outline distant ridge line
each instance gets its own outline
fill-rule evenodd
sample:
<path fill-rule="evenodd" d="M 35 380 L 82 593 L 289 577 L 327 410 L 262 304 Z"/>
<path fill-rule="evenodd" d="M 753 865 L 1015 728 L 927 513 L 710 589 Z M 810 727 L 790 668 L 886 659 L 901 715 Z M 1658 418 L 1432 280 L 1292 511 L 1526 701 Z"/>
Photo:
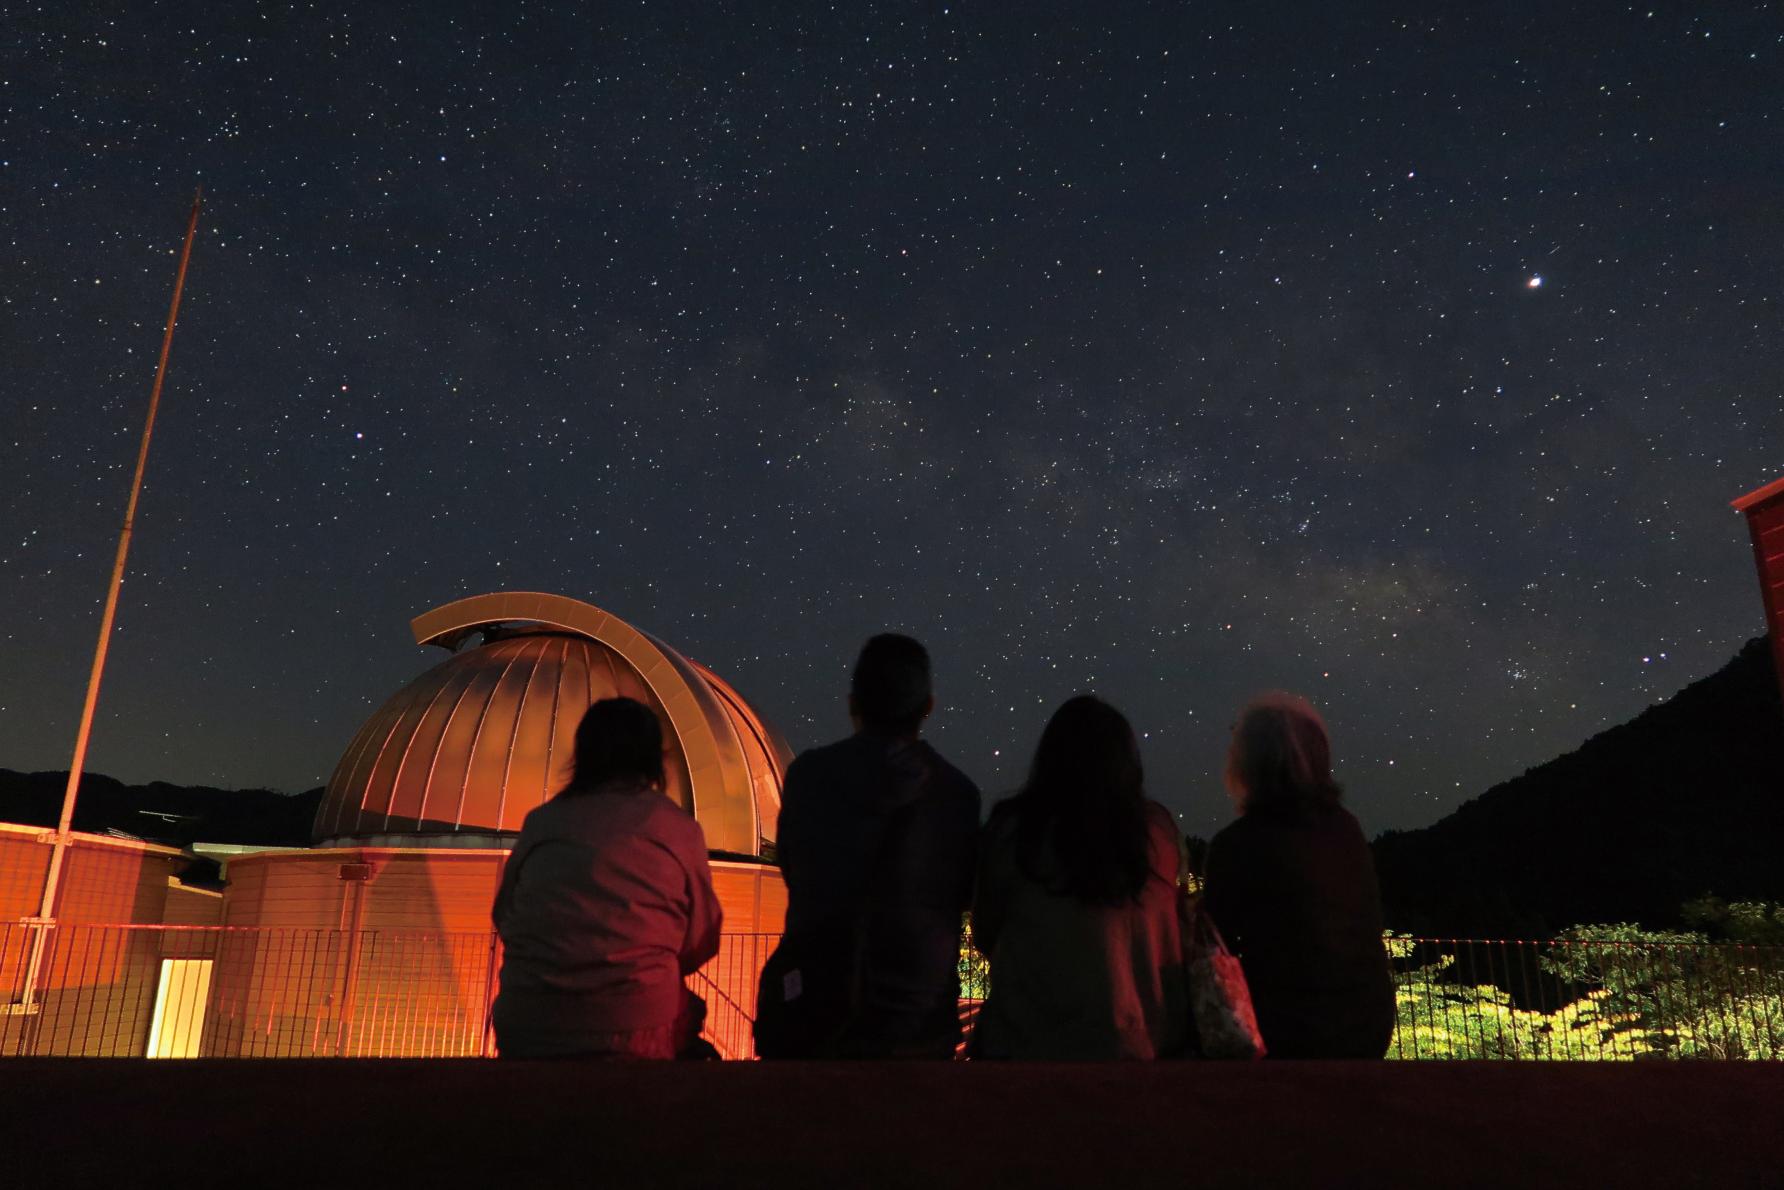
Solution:
<path fill-rule="evenodd" d="M 1767 640 L 1750 640 L 1727 665 L 1628 721 L 1595 734 L 1577 749 L 1491 788 L 1425 829 L 1385 832 L 1373 843 L 1390 927 L 1410 933 L 1509 938 L 1547 936 L 1576 923 L 1634 921 L 1654 927 L 1678 924 L 1682 902 L 1709 893 L 1733 900 L 1784 900 L 1784 865 L 1778 862 L 1776 841 L 1784 836 L 1784 715 Z"/>

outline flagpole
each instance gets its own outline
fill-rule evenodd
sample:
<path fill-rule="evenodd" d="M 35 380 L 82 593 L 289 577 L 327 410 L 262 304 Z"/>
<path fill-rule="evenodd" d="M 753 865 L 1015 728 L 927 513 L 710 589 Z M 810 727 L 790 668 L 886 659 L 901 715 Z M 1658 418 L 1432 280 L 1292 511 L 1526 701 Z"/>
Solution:
<path fill-rule="evenodd" d="M 193 200 L 123 524 L 121 530 L 53 846 L 43 888 L 36 933 L 24 984 L 24 1009 L 29 1012 L 36 990 L 48 929 L 54 926 L 58 891 L 101 682 L 114 625 L 118 601 L 154 427 L 202 201 L 202 188 L 198 189 Z"/>

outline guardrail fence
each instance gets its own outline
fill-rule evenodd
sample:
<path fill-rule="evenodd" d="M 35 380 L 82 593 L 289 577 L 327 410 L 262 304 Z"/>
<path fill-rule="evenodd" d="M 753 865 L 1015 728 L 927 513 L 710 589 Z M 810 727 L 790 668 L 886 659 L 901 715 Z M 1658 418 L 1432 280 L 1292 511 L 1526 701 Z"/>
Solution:
<path fill-rule="evenodd" d="M 499 968 L 499 946 L 493 933 L 184 926 L 38 925 L 0 925 L 0 1056 L 299 1057 L 490 1056 L 495 1051 L 488 1021 Z M 1398 1023 L 1388 1057 L 1406 1059 L 1626 1060 L 1650 1058 L 1784 1058 L 1784 948 L 1692 943 L 1537 942 L 1393 938 L 1388 943 L 1395 969 Z M 779 935 L 724 935 L 720 953 L 688 981 L 708 1004 L 705 1035 L 725 1059 L 750 1058 L 757 978 Z M 984 960 L 962 948 L 962 1017 L 968 1020 L 989 986 Z M 36 988 L 26 987 L 32 949 L 43 948 Z"/>
<path fill-rule="evenodd" d="M 1397 1028 L 1388 1057 L 1411 1059 L 1631 1060 L 1657 1058 L 1784 1059 L 1784 947 L 1722 943 L 1555 940 L 1550 942 L 1393 938 L 1388 941 L 1396 971 Z"/>

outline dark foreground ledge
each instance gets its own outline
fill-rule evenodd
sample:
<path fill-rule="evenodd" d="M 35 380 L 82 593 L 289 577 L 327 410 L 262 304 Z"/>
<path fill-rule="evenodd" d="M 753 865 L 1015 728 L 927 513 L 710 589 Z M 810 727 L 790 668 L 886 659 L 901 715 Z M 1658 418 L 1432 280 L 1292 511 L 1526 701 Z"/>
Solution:
<path fill-rule="evenodd" d="M 424 1185 L 805 1187 L 870 1185 L 923 1187 L 1382 1186 L 1756 1186 L 1784 1184 L 1775 1113 L 1784 1101 L 1784 1064 L 1651 1063 L 1638 1065 L 1433 1063 L 1091 1066 L 759 1064 L 616 1065 L 459 1060 L 158 1062 L 87 1059 L 0 1059 L 0 1185 L 60 1187 L 229 1184 L 377 1187 Z"/>

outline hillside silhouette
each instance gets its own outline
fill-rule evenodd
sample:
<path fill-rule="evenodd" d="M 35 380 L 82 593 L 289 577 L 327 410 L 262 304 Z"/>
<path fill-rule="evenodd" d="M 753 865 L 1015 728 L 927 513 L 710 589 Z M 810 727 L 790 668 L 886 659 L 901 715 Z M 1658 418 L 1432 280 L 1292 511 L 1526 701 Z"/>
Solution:
<path fill-rule="evenodd" d="M 1494 787 L 1428 828 L 1383 834 L 1373 843 L 1390 927 L 1398 931 L 1438 937 L 1545 938 L 1572 924 L 1634 920 L 1652 927 L 1679 925 L 1681 905 L 1706 893 L 1730 900 L 1784 901 L 1784 865 L 1778 858 L 1778 839 L 1784 839 L 1784 713 L 1767 643 L 1752 640 L 1726 666 L 1631 720 L 1588 739 L 1580 748 Z M 74 828 L 97 833 L 111 831 L 180 848 L 197 842 L 306 847 L 322 789 L 297 794 L 167 784 L 129 785 L 96 773 L 83 777 Z M 66 773 L 0 771 L 0 821 L 53 827 Z"/>
<path fill-rule="evenodd" d="M 88 773 L 82 776 L 73 829 L 96 833 L 114 831 L 147 841 L 183 848 L 196 841 L 277 846 L 306 846 L 322 792 L 320 788 L 294 795 L 261 789 L 229 790 L 203 786 L 189 787 L 159 782 L 131 786 L 104 775 Z M 23 773 L 0 769 L 0 821 L 54 828 L 59 815 L 67 772 Z"/>
<path fill-rule="evenodd" d="M 1727 665 L 1625 723 L 1594 736 L 1576 750 L 1488 790 L 1429 828 L 1383 834 L 1374 845 L 1389 925 L 1397 931 L 1448 937 L 1545 938 L 1572 924 L 1634 920 L 1651 927 L 1678 925 L 1681 904 L 1706 893 L 1732 900 L 1784 900 L 1784 865 L 1777 850 L 1784 835 L 1784 712 L 1766 640 L 1749 642 Z"/>

